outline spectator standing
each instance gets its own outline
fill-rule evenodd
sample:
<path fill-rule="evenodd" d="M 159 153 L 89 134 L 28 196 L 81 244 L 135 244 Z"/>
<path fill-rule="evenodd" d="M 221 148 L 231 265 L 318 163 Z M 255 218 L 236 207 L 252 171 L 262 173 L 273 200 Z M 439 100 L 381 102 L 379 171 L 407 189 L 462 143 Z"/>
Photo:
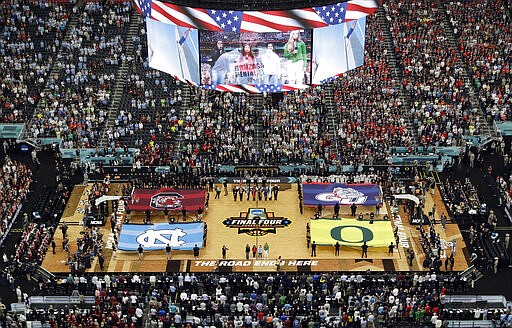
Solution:
<path fill-rule="evenodd" d="M 249 260 L 251 249 L 249 245 L 250 244 L 246 244 L 245 251 L 246 259 Z"/>
<path fill-rule="evenodd" d="M 167 260 L 170 260 L 171 258 L 171 250 L 172 250 L 170 245 L 168 243 L 166 246 L 166 254 Z"/>
<path fill-rule="evenodd" d="M 143 248 L 141 244 L 139 244 L 137 251 L 138 249 L 138 255 L 140 260 L 143 260 L 143 256 L 144 256 L 143 252 Z"/>
<path fill-rule="evenodd" d="M 340 207 L 339 203 L 336 203 L 334 206 L 334 216 L 335 218 L 339 218 L 339 213 Z"/>
<path fill-rule="evenodd" d="M 392 257 L 394 250 L 395 246 L 392 241 L 388 247 L 388 255 L 391 255 Z"/>
<path fill-rule="evenodd" d="M 196 245 L 198 244 L 196 244 L 193 249 L 193 255 L 195 260 L 197 260 L 199 257 L 199 247 Z"/>
<path fill-rule="evenodd" d="M 222 259 L 226 259 L 228 249 L 226 245 L 223 245 L 222 248 Z"/>
<path fill-rule="evenodd" d="M 367 252 L 368 250 L 368 246 L 365 241 L 361 247 L 362 251 L 362 256 L 360 257 L 364 258 L 367 258 L 368 256 Z"/>
<path fill-rule="evenodd" d="M 352 203 L 351 208 L 350 206 L 351 212 L 351 216 L 354 217 L 356 216 L 357 206 L 355 203 Z"/>
<path fill-rule="evenodd" d="M 311 245 L 311 257 L 316 257 L 316 253 L 317 245 L 315 241 L 313 241 Z"/>
<path fill-rule="evenodd" d="M 63 237 L 64 240 L 67 236 L 68 226 L 66 222 L 64 221 L 62 224 L 61 228 Z"/>

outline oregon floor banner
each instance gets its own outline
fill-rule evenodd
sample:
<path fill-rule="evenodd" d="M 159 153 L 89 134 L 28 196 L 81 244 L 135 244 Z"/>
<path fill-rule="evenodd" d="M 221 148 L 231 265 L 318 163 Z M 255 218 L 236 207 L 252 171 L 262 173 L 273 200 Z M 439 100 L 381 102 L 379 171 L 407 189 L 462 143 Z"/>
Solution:
<path fill-rule="evenodd" d="M 344 184 L 338 183 L 334 184 L 318 183 L 303 183 L 304 206 L 317 206 L 318 204 L 327 205 L 333 205 L 337 203 L 341 205 L 350 205 L 354 203 L 358 205 L 373 206 L 382 203 L 382 195 L 377 184 Z"/>
<path fill-rule="evenodd" d="M 170 211 L 186 209 L 188 211 L 195 211 L 200 207 L 204 207 L 206 194 L 205 190 L 193 189 L 185 189 L 162 188 L 158 189 L 135 189 L 131 196 L 131 199 L 128 203 L 128 210 L 134 211 L 157 210 L 162 211 L 166 209 Z"/>
<path fill-rule="evenodd" d="M 126 251 L 133 251 L 137 250 L 139 245 L 142 245 L 144 250 L 161 250 L 165 249 L 168 243 L 174 250 L 192 250 L 196 244 L 200 248 L 202 247 L 204 231 L 204 222 L 195 222 L 193 223 L 180 223 L 174 224 L 164 223 L 160 223 L 148 225 L 134 224 L 123 224 L 119 240 L 119 249 Z"/>
<path fill-rule="evenodd" d="M 395 242 L 392 225 L 390 221 L 376 221 L 372 224 L 368 221 L 359 221 L 355 219 L 318 219 L 312 220 L 310 225 L 311 229 L 311 241 L 315 241 L 317 245 L 333 245 L 337 242 L 345 246 L 361 246 L 365 240 L 368 246 L 379 247 L 387 247 L 391 242 Z"/>

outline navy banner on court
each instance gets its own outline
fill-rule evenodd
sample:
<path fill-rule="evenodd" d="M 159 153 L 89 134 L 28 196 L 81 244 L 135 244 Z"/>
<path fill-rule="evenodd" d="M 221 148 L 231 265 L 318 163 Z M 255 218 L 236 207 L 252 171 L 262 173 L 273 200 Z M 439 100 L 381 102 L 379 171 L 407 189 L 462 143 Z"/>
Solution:
<path fill-rule="evenodd" d="M 195 222 L 193 223 L 178 223 L 174 224 L 164 223 L 157 223 L 148 225 L 134 224 L 123 224 L 119 240 L 119 249 L 126 251 L 136 251 L 141 244 L 144 250 L 161 250 L 165 249 L 168 243 L 174 250 L 192 250 L 196 244 L 200 248 L 202 248 L 204 232 L 204 222 Z"/>
<path fill-rule="evenodd" d="M 374 184 L 344 184 L 338 183 L 334 184 L 328 183 L 305 183 L 303 186 L 304 206 L 316 206 L 320 204 L 324 206 L 331 206 L 337 203 L 341 205 L 350 205 L 352 204 L 368 206 L 375 206 L 382 203 L 382 194 L 378 185 Z"/>

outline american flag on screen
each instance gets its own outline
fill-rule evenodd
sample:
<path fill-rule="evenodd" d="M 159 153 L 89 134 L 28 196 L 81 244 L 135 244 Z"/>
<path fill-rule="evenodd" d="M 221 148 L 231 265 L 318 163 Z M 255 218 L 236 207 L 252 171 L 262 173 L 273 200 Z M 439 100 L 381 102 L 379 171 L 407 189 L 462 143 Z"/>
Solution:
<path fill-rule="evenodd" d="M 318 28 L 354 20 L 373 13 L 377 10 L 378 6 L 377 2 L 373 0 L 352 0 L 331 5 L 289 10 L 267 11 L 238 11 L 216 10 L 187 7 L 155 0 L 134 0 L 137 10 L 145 16 L 161 22 L 202 30 L 233 32 L 271 32 Z"/>

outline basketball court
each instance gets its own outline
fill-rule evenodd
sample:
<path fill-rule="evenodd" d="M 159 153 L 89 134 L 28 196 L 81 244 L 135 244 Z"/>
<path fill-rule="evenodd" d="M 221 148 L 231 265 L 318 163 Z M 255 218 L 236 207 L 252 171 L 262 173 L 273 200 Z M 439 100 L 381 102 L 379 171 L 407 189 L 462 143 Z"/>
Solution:
<path fill-rule="evenodd" d="M 152 211 L 151 216 L 151 228 L 161 225 L 183 230 L 207 228 L 205 243 L 200 250 L 198 259 L 194 259 L 192 248 L 184 250 L 173 249 L 170 260 L 166 259 L 165 242 L 170 233 L 157 235 L 160 250 L 150 250 L 148 235 L 135 240 L 145 242 L 144 256 L 140 260 L 136 249 L 112 251 L 113 237 L 109 220 L 99 228 L 103 235 L 105 264 L 103 272 L 275 272 L 279 267 L 280 271 L 297 272 L 328 271 L 427 271 L 423 266 L 424 254 L 419 241 L 419 233 L 416 226 L 409 224 L 407 215 L 400 206 L 395 219 L 391 214 L 390 204 L 386 201 L 372 225 L 367 220 L 359 221 L 351 215 L 350 205 L 341 206 L 338 218 L 333 219 L 334 207 L 326 207 L 320 218 L 315 219 L 316 207 L 304 207 L 301 212 L 296 183 L 280 183 L 278 200 L 246 200 L 234 200 L 232 190 L 233 185 L 229 183 L 227 196 L 222 190 L 219 199 L 215 199 L 215 192 L 209 192 L 208 209 L 204 212 L 202 221 L 198 221 L 196 211 L 188 211 L 184 222 L 181 211 L 170 211 L 167 221 L 162 211 Z M 80 237 L 84 229 L 82 222 L 92 184 L 85 186 L 75 186 L 61 221 L 67 222 L 71 254 L 77 251 L 76 239 Z M 462 271 L 468 267 L 462 235 L 456 223 L 448 223 L 444 231 L 439 223 L 435 228 L 440 236 L 445 249 L 441 250 L 442 257 L 451 254 L 451 242 L 456 239 L 457 245 L 454 267 L 454 271 Z M 52 273 L 67 273 L 71 271 L 66 262 L 67 255 L 62 246 L 62 234 L 59 228 L 54 236 L 57 246 L 55 255 L 50 248 L 41 266 Z M 128 216 L 131 226 L 144 227 L 145 212 L 132 210 L 129 214 L 117 213 L 119 221 Z M 268 257 L 253 257 L 252 251 L 246 259 L 246 245 L 258 247 L 266 242 L 269 246 Z M 437 190 L 435 195 L 427 195 L 426 208 L 430 208 L 435 202 L 439 213 L 447 213 Z M 393 254 L 388 254 L 389 241 L 394 241 L 393 229 L 397 228 L 400 240 Z M 375 206 L 358 206 L 357 214 L 363 213 L 365 219 L 375 210 Z M 311 232 L 311 240 L 318 244 L 314 258 L 307 241 L 307 224 Z M 122 183 L 112 183 L 108 195 L 121 195 Z M 361 258 L 361 245 L 364 240 L 369 245 L 368 258 Z M 95 257 L 91 266 L 86 272 L 101 272 L 98 261 Z M 416 253 L 411 267 L 408 263 L 406 256 L 408 248 Z M 335 240 L 341 241 L 340 254 L 335 256 Z M 226 258 L 222 258 L 222 247 L 227 247 Z M 383 220 L 385 213 L 392 219 Z M 170 218 L 174 219 L 173 224 L 168 224 Z"/>

